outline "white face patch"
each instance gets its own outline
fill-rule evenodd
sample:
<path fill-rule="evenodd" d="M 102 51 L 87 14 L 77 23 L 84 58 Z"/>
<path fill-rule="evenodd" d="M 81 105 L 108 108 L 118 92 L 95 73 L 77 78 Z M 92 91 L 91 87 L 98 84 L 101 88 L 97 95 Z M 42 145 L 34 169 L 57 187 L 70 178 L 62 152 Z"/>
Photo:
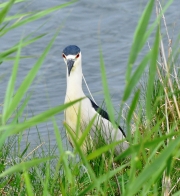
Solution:
<path fill-rule="evenodd" d="M 76 58 L 75 59 L 76 55 L 69 55 L 65 57 L 67 58 L 65 59 L 70 59 L 75 60 Z"/>

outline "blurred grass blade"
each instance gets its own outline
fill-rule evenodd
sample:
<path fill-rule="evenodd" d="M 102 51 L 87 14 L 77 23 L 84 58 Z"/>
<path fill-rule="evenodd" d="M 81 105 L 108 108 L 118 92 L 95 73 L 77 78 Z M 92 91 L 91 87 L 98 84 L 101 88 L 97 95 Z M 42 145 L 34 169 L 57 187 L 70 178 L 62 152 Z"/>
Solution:
<path fill-rule="evenodd" d="M 150 18 L 152 11 L 154 3 L 154 0 L 150 0 L 147 5 L 140 19 L 134 35 L 134 38 L 130 53 L 128 61 L 128 66 L 126 74 L 126 84 L 128 84 L 130 79 L 132 68 L 133 65 L 137 58 L 138 54 L 146 42 L 150 35 L 158 24 L 162 16 L 167 9 L 171 4 L 173 1 L 174 0 L 169 0 L 165 6 L 162 11 L 156 19 L 154 23 L 152 24 L 148 30 L 146 30 L 149 23 Z"/>
<path fill-rule="evenodd" d="M 19 119 L 22 115 L 24 111 L 24 110 L 26 107 L 29 101 L 31 96 L 30 95 L 28 96 L 27 97 L 24 101 L 20 107 L 19 106 L 16 112 L 15 116 L 11 123 L 11 124 L 15 123 L 13 124 L 17 124 Z"/>
<path fill-rule="evenodd" d="M 26 170 L 23 174 L 26 186 L 27 194 L 29 196 L 34 196 L 34 194 L 32 186 L 30 179 L 30 178 L 27 171 Z"/>
<path fill-rule="evenodd" d="M 175 193 L 171 195 L 173 196 L 179 196 L 180 194 L 180 190 Z"/>
<path fill-rule="evenodd" d="M 180 141 L 180 136 L 170 142 L 169 144 L 154 161 L 149 165 L 147 164 L 146 166 L 135 180 L 135 181 L 127 186 L 127 189 L 124 195 L 133 196 L 138 192 L 143 185 L 143 184 L 148 182 L 148 186 L 151 186 L 162 173 L 163 172 L 168 160 L 175 152 L 175 151 L 179 145 Z"/>
<path fill-rule="evenodd" d="M 8 110 L 6 112 L 3 116 L 3 123 L 5 123 L 9 118 L 17 107 L 22 99 L 24 95 L 33 81 L 44 60 L 49 51 L 53 44 L 59 32 L 59 30 L 54 36 L 40 57 L 37 62 L 34 66 L 29 72 L 20 86 L 17 91 L 12 101 L 9 106 Z"/>
<path fill-rule="evenodd" d="M 131 130 L 130 125 L 131 127 L 131 121 L 133 114 L 134 113 L 139 100 L 140 94 L 140 90 L 137 90 L 135 93 L 134 97 L 130 106 L 129 109 L 126 120 L 127 130 L 127 137 L 129 142 L 131 143 L 132 133 L 131 135 Z"/>
<path fill-rule="evenodd" d="M 70 106 L 78 102 L 83 99 L 79 99 L 74 101 L 58 106 L 57 106 L 46 111 L 27 120 L 24 123 L 16 125 L 15 127 L 14 125 L 14 129 L 11 132 L 11 134 L 15 134 L 28 128 L 38 124 L 46 121 L 51 117 L 52 117 L 57 114 L 63 111 Z"/>
<path fill-rule="evenodd" d="M 5 58 L 11 54 L 12 54 L 18 50 L 19 44 L 19 43 L 15 45 L 9 49 L 4 51 L 0 53 L 0 62 L 4 60 L 4 58 Z M 29 44 L 33 43 L 46 35 L 47 34 L 42 34 L 38 36 L 29 40 L 24 40 L 26 39 L 25 37 L 22 41 L 21 48 L 22 48 L 29 45 Z"/>
<path fill-rule="evenodd" d="M 10 0 L 0 12 L 0 26 L 1 24 L 4 20 L 4 19 L 12 6 L 15 0 Z"/>
<path fill-rule="evenodd" d="M 13 24 L 11 27 L 7 28 L 0 32 L 0 36 L 2 36 L 11 30 L 18 27 L 31 22 L 39 19 L 53 12 L 68 6 L 78 1 L 76 0 L 71 0 L 73 1 L 56 6 L 53 7 L 42 11 L 37 12 L 39 13 L 34 14 L 31 16 L 23 20 L 20 20 Z"/>
<path fill-rule="evenodd" d="M 5 3 L 0 3 L 0 8 L 3 8 L 9 4 L 9 2 L 3 2 Z M 26 1 L 27 0 L 15 0 L 14 3 L 14 4 Z"/>
<path fill-rule="evenodd" d="M 60 160 L 61 158 L 64 167 L 65 173 L 69 183 L 73 183 L 73 177 L 70 169 L 68 165 L 69 165 L 68 158 L 68 156 L 64 153 L 66 153 L 64 149 L 63 148 L 62 140 L 60 132 L 58 129 L 58 127 L 56 123 L 55 122 L 54 120 L 54 130 L 56 138 L 56 140 L 57 142 L 60 155 Z"/>
<path fill-rule="evenodd" d="M 4 22 L 8 22 L 16 19 L 20 19 L 21 17 L 21 19 L 28 16 L 32 14 L 31 12 L 27 13 L 24 13 L 18 14 L 11 16 L 7 16 L 5 17 Z"/>
<path fill-rule="evenodd" d="M 28 150 L 30 145 L 30 143 L 28 143 L 23 151 L 20 155 L 20 158 L 24 158 L 23 157 Z"/>
<path fill-rule="evenodd" d="M 110 119 L 110 120 L 113 124 L 115 126 L 114 110 L 113 107 L 110 96 L 108 85 L 106 75 L 105 67 L 103 57 L 102 50 L 100 46 L 100 62 L 101 74 L 103 89 L 104 94 L 105 98 L 105 101 L 107 109 Z"/>
<path fill-rule="evenodd" d="M 81 146 L 86 139 L 87 137 L 88 139 L 88 134 L 89 134 L 93 125 L 95 118 L 96 120 L 97 115 L 95 115 L 91 120 L 88 125 L 83 132 L 81 136 L 78 141 L 78 145 Z M 91 143 L 91 141 L 88 142 Z"/>
<path fill-rule="evenodd" d="M 30 161 L 24 162 L 20 162 L 22 163 L 13 166 L 7 169 L 3 172 L 0 174 L 0 178 L 2 178 L 8 175 L 18 172 L 28 170 L 30 168 L 39 164 L 47 161 L 51 159 L 54 159 L 54 157 L 46 157 L 48 158 L 34 159 Z"/>
<path fill-rule="evenodd" d="M 30 124 L 33 123 L 38 123 L 46 121 L 46 120 L 55 115 L 58 114 L 58 113 L 63 111 L 67 108 L 82 100 L 82 98 L 75 100 L 59 106 L 57 106 L 46 111 L 40 114 L 35 116 L 28 120 L 26 122 Z"/>
<path fill-rule="evenodd" d="M 128 65 L 126 75 L 126 81 L 127 85 L 130 79 L 131 74 L 132 66 L 134 63 L 138 55 L 138 54 L 144 45 L 145 40 L 142 38 L 145 34 L 148 26 L 152 11 L 153 10 L 154 0 L 150 0 L 147 5 L 140 19 L 134 35 L 133 43 L 131 48 L 129 57 L 128 61 Z"/>
<path fill-rule="evenodd" d="M 116 141 L 118 142 L 113 142 L 109 144 L 106 144 L 106 145 L 94 150 L 93 151 L 93 152 L 87 155 L 87 160 L 92 160 L 96 158 L 106 152 L 111 150 L 119 144 L 123 142 L 121 141 Z"/>
<path fill-rule="evenodd" d="M 76 139 L 74 132 L 73 134 L 71 129 L 65 121 L 64 124 L 64 125 L 66 129 L 67 133 L 72 140 L 73 142 L 73 146 L 77 151 L 83 160 L 86 162 L 85 155 L 83 153 L 81 149 L 81 147 L 78 143 L 77 138 Z"/>
<path fill-rule="evenodd" d="M 141 77 L 144 72 L 146 67 L 148 64 L 149 58 L 150 60 L 150 53 L 151 55 L 150 51 L 143 59 L 140 64 L 137 68 L 127 84 L 124 92 L 123 99 L 124 102 L 127 101 L 127 100 L 130 96 L 135 87 L 139 81 Z"/>
<path fill-rule="evenodd" d="M 55 134 L 58 147 L 59 152 L 61 155 L 62 157 L 63 155 L 64 150 L 63 147 L 62 140 L 60 132 L 58 127 L 55 121 L 56 120 L 53 120 L 54 130 Z"/>
<path fill-rule="evenodd" d="M 156 61 L 158 60 L 159 48 L 160 35 L 159 34 L 159 27 L 158 27 L 156 32 L 156 36 L 155 40 L 154 45 L 151 51 L 151 58 L 149 72 L 149 76 L 147 85 L 146 98 L 146 112 L 147 120 L 150 121 L 152 103 L 151 99 L 152 100 L 153 89 L 154 87 L 154 82 L 156 74 Z"/>
<path fill-rule="evenodd" d="M 155 28 L 159 23 L 163 15 L 169 6 L 172 4 L 173 0 L 168 0 L 166 5 L 163 7 L 162 11 L 160 11 L 160 12 L 156 19 L 150 27 L 146 32 L 144 36 L 143 35 L 143 39 L 142 43 L 144 46 L 144 44 L 147 40 Z"/>
<path fill-rule="evenodd" d="M 4 103 L 2 118 L 2 124 L 4 124 L 6 120 L 5 121 L 6 112 L 8 111 L 9 107 L 12 102 L 14 92 L 14 88 L 17 74 L 19 64 L 19 60 L 21 51 L 22 43 L 22 39 L 19 43 L 18 49 L 15 62 L 13 68 L 11 76 L 7 87 L 5 96 Z"/>
<path fill-rule="evenodd" d="M 81 104 L 80 104 L 78 109 L 78 113 L 75 115 L 77 115 L 76 128 L 75 133 L 77 137 L 82 133 L 78 133 L 80 132 L 81 122 Z M 78 137 L 77 139 L 79 139 Z"/>

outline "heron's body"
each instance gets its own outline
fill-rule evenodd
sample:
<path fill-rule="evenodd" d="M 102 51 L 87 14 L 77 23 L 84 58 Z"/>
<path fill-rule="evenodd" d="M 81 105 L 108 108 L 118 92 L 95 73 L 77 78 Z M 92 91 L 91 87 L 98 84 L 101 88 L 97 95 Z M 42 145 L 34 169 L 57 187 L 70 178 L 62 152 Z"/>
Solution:
<path fill-rule="evenodd" d="M 125 139 L 125 134 L 120 127 L 114 128 L 112 124 L 109 120 L 108 115 L 105 111 L 99 108 L 93 101 L 86 97 L 82 89 L 82 73 L 81 58 L 81 54 L 80 49 L 76 46 L 68 46 L 63 50 L 63 54 L 64 60 L 67 66 L 67 86 L 65 99 L 65 103 L 73 101 L 78 99 L 83 98 L 82 100 L 73 105 L 69 107 L 65 110 L 65 121 L 77 140 L 81 138 L 83 132 L 89 124 L 91 120 L 95 117 L 90 133 L 86 138 L 82 146 L 82 150 L 86 152 L 88 148 L 92 148 L 94 141 L 98 143 L 98 136 L 97 131 L 99 130 L 102 137 L 106 143 L 110 143 L 112 141 L 116 141 Z M 115 148 L 116 152 L 119 153 L 128 147 L 128 143 L 124 142 Z M 72 138 L 67 133 L 69 141 L 73 146 L 74 144 Z M 78 120 L 80 125 L 78 129 Z"/>

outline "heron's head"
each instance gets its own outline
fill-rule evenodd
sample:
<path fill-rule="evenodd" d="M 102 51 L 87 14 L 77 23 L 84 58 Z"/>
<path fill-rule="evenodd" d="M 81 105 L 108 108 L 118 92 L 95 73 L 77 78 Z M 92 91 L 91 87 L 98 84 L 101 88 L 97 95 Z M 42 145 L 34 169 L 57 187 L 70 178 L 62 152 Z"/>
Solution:
<path fill-rule="evenodd" d="M 78 66 L 81 66 L 81 55 L 80 48 L 75 45 L 71 45 L 67 46 L 64 50 L 63 49 L 62 56 L 64 60 L 66 65 L 67 65 L 69 77 L 70 76 L 71 71 L 75 70 Z"/>

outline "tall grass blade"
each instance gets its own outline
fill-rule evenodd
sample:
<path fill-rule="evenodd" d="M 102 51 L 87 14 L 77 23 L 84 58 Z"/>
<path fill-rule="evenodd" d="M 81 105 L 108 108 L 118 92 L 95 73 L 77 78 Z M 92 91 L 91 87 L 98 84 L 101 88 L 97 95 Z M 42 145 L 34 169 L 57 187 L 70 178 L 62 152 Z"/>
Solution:
<path fill-rule="evenodd" d="M 103 57 L 102 50 L 100 47 L 100 62 L 101 74 L 103 89 L 104 94 L 105 98 L 105 101 L 107 109 L 110 119 L 110 120 L 113 124 L 115 126 L 114 110 L 113 107 L 111 100 L 111 99 L 108 86 L 106 75 L 106 73 Z"/>
<path fill-rule="evenodd" d="M 81 136 L 78 141 L 78 145 L 81 146 L 85 140 L 87 137 L 88 139 L 88 135 L 90 132 L 94 122 L 97 116 L 95 115 L 91 120 L 88 125 L 83 132 Z M 90 140 L 89 142 L 91 142 Z"/>
<path fill-rule="evenodd" d="M 23 174 L 25 181 L 27 193 L 28 196 L 34 196 L 34 194 L 31 182 L 30 183 L 30 178 L 27 171 L 26 170 Z"/>
<path fill-rule="evenodd" d="M 107 144 L 102 147 L 99 148 L 95 150 L 91 153 L 87 155 L 87 160 L 92 160 L 96 158 L 106 152 L 111 150 L 119 144 L 123 142 L 121 141 L 117 141 L 119 142 L 113 142 L 107 145 Z"/>
<path fill-rule="evenodd" d="M 134 35 L 133 43 L 131 48 L 129 57 L 128 62 L 128 66 L 126 74 L 126 83 L 128 84 L 131 75 L 132 67 L 138 55 L 138 54 L 142 48 L 144 44 L 142 41 L 145 41 L 142 37 L 145 35 L 147 27 L 148 27 L 149 22 L 153 8 L 154 2 L 154 0 L 150 0 L 147 5 L 140 19 Z"/>
<path fill-rule="evenodd" d="M 7 16 L 5 17 L 4 22 L 8 22 L 16 19 L 24 18 L 32 14 L 31 12 L 27 13 L 24 13 L 18 14 L 11 16 Z"/>
<path fill-rule="evenodd" d="M 4 19 L 6 16 L 8 12 L 12 6 L 15 0 L 10 0 L 4 7 L 0 12 L 0 26 L 4 20 Z"/>
<path fill-rule="evenodd" d="M 134 97 L 130 106 L 130 108 L 128 112 L 126 120 L 127 130 L 127 136 L 129 143 L 131 140 L 131 131 L 130 129 L 131 121 L 133 114 L 135 111 L 137 104 L 139 100 L 140 94 L 140 90 L 138 90 L 137 92 L 136 90 Z"/>
<path fill-rule="evenodd" d="M 80 100 L 82 99 L 78 99 L 78 100 L 73 101 L 66 104 L 65 104 L 58 106 L 57 106 L 46 111 L 27 120 L 26 121 L 26 122 L 19 124 L 14 126 L 13 130 L 11 130 L 11 135 L 14 134 L 18 133 L 26 129 L 36 125 L 43 122 L 47 121 L 50 117 L 52 117 L 57 114 L 63 111 L 70 106 L 74 104 Z"/>
<path fill-rule="evenodd" d="M 151 103 L 153 93 L 154 83 L 155 78 L 156 74 L 156 63 L 158 58 L 159 48 L 159 40 L 160 42 L 159 33 L 159 28 L 157 28 L 156 36 L 155 40 L 154 45 L 151 51 L 151 58 L 149 71 L 149 75 L 147 87 L 146 96 L 146 112 L 147 120 L 151 121 L 150 120 L 151 111 L 152 101 Z"/>
<path fill-rule="evenodd" d="M 19 122 L 19 118 L 21 117 L 24 111 L 24 110 L 26 107 L 29 101 L 31 96 L 30 95 L 28 96 L 27 97 L 22 104 L 17 110 L 14 118 L 11 123 L 12 124 L 17 124 Z"/>
<path fill-rule="evenodd" d="M 163 7 L 162 11 L 161 11 L 156 19 L 146 32 L 143 38 L 142 37 L 143 41 L 142 39 L 142 44 L 144 45 L 151 34 L 155 28 L 159 23 L 159 22 L 161 19 L 163 15 L 170 5 L 172 4 L 173 0 L 169 0 L 165 6 Z"/>
<path fill-rule="evenodd" d="M 148 64 L 150 57 L 150 51 L 143 59 L 139 65 L 130 79 L 127 85 L 126 85 L 123 97 L 123 100 L 124 102 L 127 101 L 127 100 L 130 96 L 135 87 L 139 81 L 141 77 L 144 72 L 146 67 Z"/>
<path fill-rule="evenodd" d="M 12 102 L 14 91 L 14 87 L 16 79 L 19 63 L 20 54 L 22 45 L 22 39 L 19 44 L 17 53 L 15 62 L 13 68 L 10 80 L 9 81 L 6 91 L 4 102 L 3 112 L 2 119 L 2 124 L 6 123 L 5 122 L 5 117 L 7 112 L 9 108 L 9 106 Z"/>
<path fill-rule="evenodd" d="M 73 177 L 70 169 L 68 165 L 69 165 L 68 158 L 68 157 L 64 149 L 63 148 L 62 140 L 60 132 L 58 129 L 58 127 L 56 123 L 55 122 L 54 120 L 54 130 L 56 138 L 56 140 L 57 142 L 60 155 L 60 159 L 61 161 L 59 161 L 59 165 L 62 161 L 62 164 L 63 164 L 66 176 L 69 183 L 73 183 Z"/>
<path fill-rule="evenodd" d="M 174 0 L 169 0 L 165 6 L 164 7 L 162 11 L 148 30 L 146 30 L 149 23 L 150 17 L 152 12 L 154 1 L 155 0 L 150 0 L 147 5 L 140 19 L 134 35 L 134 38 L 130 53 L 128 61 L 128 66 L 126 74 L 126 85 L 128 85 L 130 79 L 132 68 L 133 65 L 138 55 L 138 54 L 147 41 L 147 40 L 153 31 L 154 29 L 158 24 L 162 16 L 167 9 L 171 4 L 173 1 Z"/>

